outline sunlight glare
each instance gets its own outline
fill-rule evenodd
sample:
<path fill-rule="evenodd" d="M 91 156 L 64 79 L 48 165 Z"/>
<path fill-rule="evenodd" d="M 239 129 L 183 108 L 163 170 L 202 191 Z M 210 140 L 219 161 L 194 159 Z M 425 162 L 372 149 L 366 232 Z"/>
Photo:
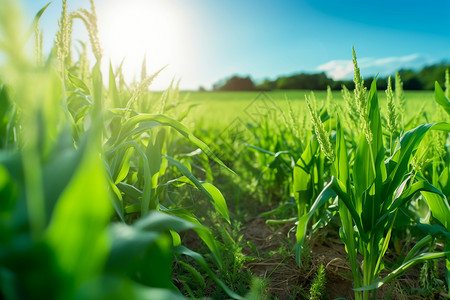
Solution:
<path fill-rule="evenodd" d="M 140 80 L 142 61 L 146 54 L 147 64 L 152 72 L 168 64 L 173 77 L 179 68 L 178 63 L 183 60 L 180 44 L 183 38 L 181 17 L 176 8 L 167 1 L 123 0 L 115 0 L 104 2 L 108 3 L 100 10 L 99 23 L 100 38 L 107 61 L 111 60 L 113 67 L 117 67 L 125 57 L 123 69 L 125 78 L 128 82 L 134 79 Z M 164 86 L 167 87 L 167 81 Z"/>

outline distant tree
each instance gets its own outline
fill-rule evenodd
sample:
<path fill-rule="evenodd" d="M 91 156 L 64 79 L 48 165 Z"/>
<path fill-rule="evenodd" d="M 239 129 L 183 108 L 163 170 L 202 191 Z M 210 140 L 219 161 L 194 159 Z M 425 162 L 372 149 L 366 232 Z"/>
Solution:
<path fill-rule="evenodd" d="M 219 83 L 213 85 L 214 90 L 231 91 L 252 91 L 256 89 L 256 88 L 251 78 L 247 76 L 248 77 L 240 77 L 236 75 L 230 78 L 223 83 L 223 85 L 220 81 Z"/>
<path fill-rule="evenodd" d="M 421 81 L 418 77 L 414 76 L 403 81 L 403 86 L 405 90 L 423 90 L 424 88 L 424 87 Z"/>
<path fill-rule="evenodd" d="M 277 82 L 277 89 L 301 89 L 322 90 L 326 90 L 328 85 L 332 84 L 332 79 L 328 78 L 325 73 L 321 73 L 311 74 L 302 73 L 293 75 L 288 77 L 281 77 Z"/>
<path fill-rule="evenodd" d="M 234 76 L 228 79 L 220 81 L 213 86 L 213 90 L 255 90 L 255 89 L 268 91 L 278 89 L 282 90 L 291 89 L 322 90 L 326 90 L 328 85 L 334 90 L 340 90 L 343 84 L 350 90 L 354 89 L 354 84 L 352 80 L 334 80 L 328 77 L 324 72 L 312 74 L 302 73 L 285 76 L 281 76 L 274 80 L 266 79 L 256 87 L 249 77 L 244 77 Z M 441 86 L 444 86 L 445 70 L 450 66 L 445 62 L 441 62 L 443 63 L 427 66 L 419 71 L 409 69 L 405 69 L 398 71 L 403 81 L 403 88 L 406 90 L 434 90 L 435 81 L 439 82 Z M 385 90 L 387 87 L 387 77 L 377 76 L 377 90 Z M 365 86 L 369 88 L 374 79 L 372 76 L 365 79 Z"/>
<path fill-rule="evenodd" d="M 333 81 L 333 79 L 330 85 L 330 86 L 332 90 L 341 90 L 343 85 L 344 85 L 348 88 L 346 89 L 353 90 L 354 88 L 354 82 L 351 80 L 345 80 Z"/>
<path fill-rule="evenodd" d="M 326 90 L 328 85 L 333 85 L 333 80 L 327 77 L 325 73 L 321 73 L 311 74 L 302 73 L 300 74 L 295 74 L 288 76 L 284 76 L 280 77 L 273 81 L 267 79 L 261 84 L 257 87 L 263 90 L 286 89 L 303 89 L 322 90 Z"/>
<path fill-rule="evenodd" d="M 262 83 L 257 86 L 258 89 L 266 91 L 274 90 L 276 87 L 276 81 L 272 81 L 268 79 L 265 79 Z"/>
<path fill-rule="evenodd" d="M 225 79 L 222 79 L 220 80 L 212 85 L 214 86 L 212 87 L 214 91 L 217 91 L 221 89 L 221 87 L 225 85 L 226 81 Z"/>
<path fill-rule="evenodd" d="M 398 72 L 402 78 L 404 85 L 404 90 L 433 90 L 435 85 L 435 81 L 438 81 L 441 86 L 443 86 L 445 75 L 445 70 L 449 67 L 448 63 L 442 62 L 439 64 L 437 64 L 426 66 L 419 71 L 408 69 L 407 70 L 403 69 Z"/>
<path fill-rule="evenodd" d="M 199 86 L 198 91 L 201 92 L 205 92 L 206 90 L 203 86 Z"/>
<path fill-rule="evenodd" d="M 445 74 L 445 70 L 449 67 L 443 63 L 439 65 L 433 65 L 424 67 L 417 75 L 420 80 L 422 83 L 423 89 L 430 90 L 434 90 L 435 85 L 435 81 L 438 81 L 441 86 L 443 86 L 444 82 Z"/>

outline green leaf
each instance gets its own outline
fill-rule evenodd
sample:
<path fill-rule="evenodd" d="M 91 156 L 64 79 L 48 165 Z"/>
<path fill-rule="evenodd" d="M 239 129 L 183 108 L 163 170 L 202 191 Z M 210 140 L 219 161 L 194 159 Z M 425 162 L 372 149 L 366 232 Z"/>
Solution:
<path fill-rule="evenodd" d="M 176 291 L 169 289 L 150 287 L 136 283 L 136 282 L 126 278 L 109 275 L 105 275 L 101 277 L 91 281 L 78 290 L 75 300 L 100 300 L 121 299 L 138 300 L 147 299 L 170 300 L 186 300 L 186 298 Z"/>
<path fill-rule="evenodd" d="M 435 188 L 439 192 L 433 192 L 435 193 L 425 191 L 421 191 L 421 193 L 425 198 L 433 216 L 435 218 L 450 232 L 450 206 L 447 200 L 443 194 Z"/>
<path fill-rule="evenodd" d="M 111 62 L 110 60 L 109 69 L 109 84 L 108 91 L 110 99 L 112 99 L 112 104 L 114 108 L 118 108 L 122 106 L 121 105 L 119 95 L 117 88 L 115 77 L 112 66 Z"/>
<path fill-rule="evenodd" d="M 330 198 L 335 198 L 336 194 L 332 187 L 333 181 L 327 184 L 318 196 L 312 206 L 309 212 L 301 217 L 298 222 L 297 226 L 296 239 L 297 242 L 296 247 L 296 260 L 299 267 L 301 264 L 301 253 L 306 235 L 308 223 L 316 211 L 322 206 L 327 203 Z"/>
<path fill-rule="evenodd" d="M 203 228 L 202 225 L 192 223 L 181 218 L 174 216 L 172 216 L 155 210 L 150 212 L 144 217 L 135 222 L 133 225 L 134 228 L 141 230 L 157 232 L 163 232 L 167 230 L 172 230 L 178 232 L 185 231 L 190 229 Z"/>
<path fill-rule="evenodd" d="M 172 242 L 167 240 L 169 236 L 169 231 L 179 232 L 192 229 L 198 232 L 203 231 L 208 233 L 208 229 L 198 223 L 200 222 L 193 223 L 178 217 L 157 211 L 152 211 L 147 215 L 139 220 L 131 226 L 117 223 L 111 226 L 111 231 L 112 247 L 107 266 L 108 271 L 123 273 L 124 272 L 137 272 L 142 274 L 142 279 L 149 285 L 155 287 L 172 288 L 171 277 L 171 249 Z M 211 234 L 211 241 L 215 242 Z"/>
<path fill-rule="evenodd" d="M 386 190 L 386 194 L 393 194 L 402 181 L 408 170 L 409 163 L 415 151 L 426 134 L 430 129 L 437 130 L 450 131 L 450 124 L 443 122 L 439 123 L 433 123 L 423 124 L 413 129 L 406 132 L 401 138 L 393 155 L 388 160 L 388 187 Z"/>
<path fill-rule="evenodd" d="M 337 114 L 336 139 L 336 157 L 334 163 L 335 177 L 339 179 L 343 184 L 346 189 L 343 191 L 346 192 L 347 190 L 349 174 L 349 163 L 347 155 L 347 150 L 345 142 L 345 138 L 342 126 L 338 115 Z"/>
<path fill-rule="evenodd" d="M 444 110 L 450 115 L 450 101 L 446 96 L 444 92 L 441 88 L 438 82 L 436 80 L 435 85 L 435 94 L 434 92 L 435 101 L 440 105 L 441 105 Z"/>
<path fill-rule="evenodd" d="M 16 201 L 19 191 L 17 184 L 13 181 L 8 171 L 4 166 L 0 164 L 0 199 L 2 199 L 0 202 L 0 214 L 3 217 L 8 216 L 12 211 Z"/>
<path fill-rule="evenodd" d="M 313 195 L 313 186 L 314 184 L 312 176 L 312 170 L 314 163 L 315 159 L 315 155 L 319 147 L 317 140 L 313 134 L 299 160 L 296 163 L 294 167 L 293 176 L 293 187 L 295 199 L 297 203 L 299 218 L 305 214 L 308 208 L 308 204 L 309 204 Z"/>
<path fill-rule="evenodd" d="M 156 136 L 153 144 L 151 139 L 150 139 L 147 146 L 146 153 L 147 157 L 149 161 L 149 165 L 152 175 L 152 188 L 156 188 L 158 184 L 159 172 L 161 168 L 162 158 L 161 151 L 164 144 L 165 136 L 165 129 L 161 129 Z"/>
<path fill-rule="evenodd" d="M 445 257 L 450 254 L 450 252 L 439 252 L 435 253 L 423 253 L 405 262 L 399 267 L 384 278 L 370 285 L 353 289 L 356 291 L 366 291 L 373 290 L 380 287 L 391 280 L 402 274 L 411 267 L 420 262 L 432 259 L 436 259 Z"/>
<path fill-rule="evenodd" d="M 130 134 L 137 125 L 142 122 L 147 122 L 151 121 L 159 123 L 161 125 L 168 126 L 172 127 L 198 147 L 207 155 L 214 161 L 232 173 L 236 174 L 224 164 L 210 149 L 206 144 L 196 137 L 183 125 L 179 122 L 166 116 L 158 114 L 141 114 L 136 116 L 135 116 L 126 121 L 123 127 L 121 135 L 117 139 L 118 143 L 119 142 L 129 136 Z M 132 133 L 137 135 L 137 132 Z"/>
<path fill-rule="evenodd" d="M 142 196 L 143 192 L 138 189 L 134 186 L 123 182 L 119 182 L 117 185 L 117 186 L 120 190 L 122 192 L 133 200 L 137 202 L 141 200 L 140 199 Z"/>
<path fill-rule="evenodd" d="M 0 146 L 4 147 L 3 143 L 4 144 L 6 145 L 7 141 L 7 128 L 9 120 L 10 119 L 8 115 L 13 107 L 5 86 L 0 86 L 0 142 L 1 142 Z"/>
<path fill-rule="evenodd" d="M 446 167 L 439 176 L 438 183 L 439 183 L 439 187 L 440 189 L 447 198 L 450 197 L 450 168 L 448 167 Z"/>
<path fill-rule="evenodd" d="M 108 271 L 126 270 L 132 263 L 140 257 L 149 244 L 154 243 L 161 235 L 160 231 L 141 230 L 133 226 L 118 223 L 112 225 L 110 229 L 110 234 L 112 241 L 111 249 L 106 267 Z"/>
<path fill-rule="evenodd" d="M 180 172 L 183 175 L 197 187 L 201 191 L 209 198 L 211 202 L 214 206 L 217 211 L 230 223 L 228 211 L 225 200 L 223 196 L 218 189 L 211 184 L 207 183 L 201 183 L 189 170 L 186 166 L 171 157 L 166 155 L 165 157 L 169 162 L 171 164 L 177 168 Z"/>
<path fill-rule="evenodd" d="M 49 2 L 42 8 L 37 12 L 33 20 L 31 28 L 29 30 L 29 36 L 31 36 L 34 31 L 34 28 L 39 25 L 38 24 L 41 17 L 45 11 L 51 3 L 52 2 Z"/>
<path fill-rule="evenodd" d="M 50 1 L 49 3 L 48 3 L 41 9 L 36 13 L 35 17 L 33 22 L 35 23 L 39 21 L 40 18 L 47 8 L 51 3 Z"/>
<path fill-rule="evenodd" d="M 428 235 L 441 239 L 441 238 L 446 239 L 450 242 L 450 233 L 447 229 L 442 226 L 438 224 L 431 225 L 427 224 L 420 223 L 415 226 L 420 230 L 420 231 Z"/>
<path fill-rule="evenodd" d="M 430 243 L 432 241 L 432 237 L 431 235 L 427 235 L 414 245 L 414 246 L 408 253 L 404 259 L 404 261 L 408 261 L 412 259 L 413 257 L 417 255 L 417 254 L 425 245 Z"/>
<path fill-rule="evenodd" d="M 425 180 L 421 180 L 419 181 L 414 183 L 410 186 L 404 189 L 400 196 L 396 197 L 389 208 L 387 209 L 391 212 L 397 209 L 403 205 L 413 197 L 417 192 L 426 193 L 428 192 L 433 193 L 439 195 L 440 198 L 445 196 L 435 187 L 432 184 Z"/>
<path fill-rule="evenodd" d="M 340 204 L 343 203 L 347 209 L 350 216 L 353 220 L 354 223 L 358 229 L 359 234 L 361 238 L 365 240 L 368 237 L 362 225 L 362 220 L 357 212 L 354 204 L 351 197 L 353 193 L 344 193 L 344 186 L 338 178 L 332 177 L 331 182 L 331 187 L 339 198 Z"/>
<path fill-rule="evenodd" d="M 93 121 L 97 123 L 95 124 L 100 131 L 102 127 L 99 127 L 99 123 L 103 123 L 101 119 L 102 118 L 103 100 L 103 88 L 102 74 L 100 68 L 99 61 L 94 66 L 92 70 L 92 87 L 93 89 L 92 96 L 94 100 L 93 108 L 91 112 Z"/>
<path fill-rule="evenodd" d="M 230 220 L 227 205 L 223 195 L 222 194 L 215 186 L 210 183 L 204 182 L 203 181 L 202 185 L 205 190 L 206 190 L 213 200 L 213 203 L 217 211 L 230 223 Z"/>
<path fill-rule="evenodd" d="M 439 130 L 443 131 L 450 132 L 450 123 L 442 122 L 438 122 L 440 123 L 435 123 L 432 127 L 431 129 L 434 130 Z"/>
<path fill-rule="evenodd" d="M 355 209 L 360 215 L 366 232 L 372 228 L 379 216 L 382 205 L 383 198 L 381 196 L 381 192 L 383 183 L 387 176 L 384 159 L 385 150 L 383 144 L 382 126 L 378 102 L 376 83 L 376 79 L 372 83 L 367 102 L 367 112 L 370 123 L 370 130 L 373 137 L 370 146 L 364 133 L 361 134 L 355 156 L 353 171 L 353 177 L 355 189 Z"/>
<path fill-rule="evenodd" d="M 129 148 L 123 149 L 117 153 L 113 160 L 111 168 L 112 172 L 111 171 L 111 176 L 113 179 L 115 184 L 116 184 L 124 180 L 127 176 L 129 171 L 130 165 L 130 159 L 133 152 L 133 148 Z"/>
<path fill-rule="evenodd" d="M 75 92 L 70 92 L 68 96 L 67 101 L 68 108 L 73 118 L 74 123 L 77 124 L 82 123 L 79 121 L 83 120 L 89 111 L 92 105 L 92 99 L 88 96 L 78 91 Z"/>
<path fill-rule="evenodd" d="M 199 104 L 197 104 L 193 103 L 195 104 L 191 104 L 185 109 L 184 109 L 183 113 L 178 116 L 177 120 L 180 122 L 184 120 L 189 114 L 192 109 L 193 108 L 197 106 L 199 106 Z"/>
<path fill-rule="evenodd" d="M 68 71 L 66 71 L 66 73 L 71 84 L 76 88 L 80 89 L 82 93 L 83 93 L 86 95 L 90 95 L 90 91 L 86 84 L 80 79 Z"/>
<path fill-rule="evenodd" d="M 165 232 L 159 236 L 157 240 L 149 244 L 145 247 L 140 255 L 132 257 L 134 259 L 131 264 L 125 266 L 130 273 L 131 274 L 135 274 L 139 276 L 139 282 L 147 286 L 168 289 L 177 290 L 172 281 L 173 276 L 172 271 L 172 267 L 174 258 L 171 250 L 172 244 L 172 239 L 169 233 Z"/>
<path fill-rule="evenodd" d="M 124 211 L 123 201 L 121 193 L 119 189 L 109 177 L 106 178 L 106 179 L 111 190 L 111 201 L 114 208 L 117 214 L 122 221 L 125 222 L 125 218 Z"/>
<path fill-rule="evenodd" d="M 61 269 L 76 287 L 84 281 L 100 274 L 103 264 L 106 260 L 109 248 L 106 233 L 106 227 L 109 222 L 111 214 L 111 206 L 105 180 L 104 166 L 96 151 L 96 147 L 91 146 L 84 149 L 83 157 L 72 178 L 59 198 L 54 210 L 52 218 L 48 227 L 45 239 L 51 247 Z"/>
<path fill-rule="evenodd" d="M 83 158 L 83 153 L 74 149 L 72 140 L 70 137 L 70 132 L 68 128 L 65 128 L 61 133 L 57 141 L 52 150 L 52 154 L 48 162 L 43 167 L 43 180 L 45 200 L 46 216 L 48 217 L 46 223 L 50 222 L 50 217 L 57 202 L 61 195 L 65 190 L 75 174 L 77 169 Z"/>
<path fill-rule="evenodd" d="M 143 162 L 144 176 L 144 188 L 142 196 L 141 207 L 141 215 L 144 216 L 148 213 L 149 210 L 157 209 L 157 203 L 152 200 L 152 178 L 150 168 L 148 162 L 147 156 L 140 147 L 135 141 L 129 141 L 123 143 L 111 150 L 108 155 L 112 155 L 117 151 L 124 149 L 134 148 L 140 157 Z"/>
<path fill-rule="evenodd" d="M 209 229 L 201 224 L 198 220 L 193 214 L 186 210 L 182 209 L 164 209 L 162 210 L 168 214 L 173 215 L 177 217 L 199 226 L 192 228 L 208 247 L 212 253 L 219 268 L 222 268 L 222 258 L 218 248 L 216 240 Z"/>

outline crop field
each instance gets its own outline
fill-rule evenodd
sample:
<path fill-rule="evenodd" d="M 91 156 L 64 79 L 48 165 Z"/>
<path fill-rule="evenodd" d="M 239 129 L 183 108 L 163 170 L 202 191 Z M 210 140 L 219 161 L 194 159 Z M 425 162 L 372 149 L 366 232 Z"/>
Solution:
<path fill-rule="evenodd" d="M 305 90 L 284 90 L 282 91 L 274 91 L 228 92 L 216 91 L 208 92 L 186 91 L 180 92 L 180 99 L 187 104 L 196 105 L 193 109 L 193 113 L 187 116 L 187 121 L 202 122 L 206 126 L 220 127 L 227 126 L 234 118 L 243 114 L 243 112 L 252 102 L 261 97 L 266 97 L 274 101 L 279 108 L 284 111 L 288 110 L 288 106 L 287 102 L 289 102 L 300 118 L 306 113 L 305 96 L 309 95 L 311 91 Z M 434 100 L 434 93 L 427 91 L 405 91 L 405 96 L 408 100 L 408 104 L 405 108 L 406 114 L 411 115 L 416 114 L 422 109 L 429 114 L 434 114 L 437 109 L 437 105 Z M 382 112 L 386 111 L 386 95 L 383 91 L 379 91 L 379 99 Z M 327 95 L 326 91 L 315 91 L 314 94 L 319 103 L 326 101 Z M 333 91 L 332 96 L 334 101 L 339 104 L 343 104 L 344 100 L 340 91 Z M 162 92 L 154 92 L 154 98 L 157 99 L 161 97 Z"/>
<path fill-rule="evenodd" d="M 450 285 L 450 77 L 447 70 L 445 86 L 436 85 L 433 92 L 404 91 L 401 76 L 394 76 L 386 91 L 377 89 L 376 80 L 368 87 L 361 76 L 355 51 L 348 55 L 353 58 L 355 89 L 342 91 L 200 92 L 180 91 L 174 84 L 161 93 L 148 90 L 159 72 L 149 75 L 144 67 L 141 80 L 127 84 L 120 68 L 110 67 L 108 74 L 102 74 L 101 67 L 103 56 L 97 34 L 97 18 L 93 0 L 89 9 L 67 12 L 65 0 L 53 51 L 43 55 L 38 23 L 46 8 L 41 9 L 28 29 L 14 0 L 0 0 L 0 52 L 5 59 L 0 66 L 0 299 L 344 299 L 443 299 L 448 297 Z M 71 26 L 74 20 L 82 21 L 89 34 L 89 45 L 77 57 L 72 50 Z"/>

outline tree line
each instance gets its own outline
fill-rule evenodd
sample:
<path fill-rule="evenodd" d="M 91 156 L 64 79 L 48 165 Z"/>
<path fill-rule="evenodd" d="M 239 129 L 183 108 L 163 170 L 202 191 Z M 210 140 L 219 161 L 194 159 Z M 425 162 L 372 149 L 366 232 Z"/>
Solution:
<path fill-rule="evenodd" d="M 330 78 L 323 72 L 310 74 L 308 73 L 302 73 L 285 76 L 281 76 L 273 80 L 266 79 L 260 83 L 255 83 L 250 76 L 242 77 L 238 75 L 234 75 L 228 78 L 219 81 L 213 85 L 213 90 L 218 91 L 247 91 L 262 90 L 266 91 L 275 90 L 303 89 L 314 90 L 326 90 L 328 85 L 333 90 L 340 90 L 344 84 L 349 90 L 354 88 L 353 80 L 334 80 Z M 434 81 L 438 81 L 443 87 L 445 79 L 445 72 L 450 66 L 448 63 L 441 63 L 423 67 L 419 72 L 411 69 L 402 69 L 398 71 L 403 81 L 403 88 L 406 90 L 434 90 Z M 384 91 L 387 87 L 387 81 L 388 77 L 377 77 L 377 88 Z M 365 78 L 365 84 L 369 87 L 375 77 L 373 77 Z"/>

